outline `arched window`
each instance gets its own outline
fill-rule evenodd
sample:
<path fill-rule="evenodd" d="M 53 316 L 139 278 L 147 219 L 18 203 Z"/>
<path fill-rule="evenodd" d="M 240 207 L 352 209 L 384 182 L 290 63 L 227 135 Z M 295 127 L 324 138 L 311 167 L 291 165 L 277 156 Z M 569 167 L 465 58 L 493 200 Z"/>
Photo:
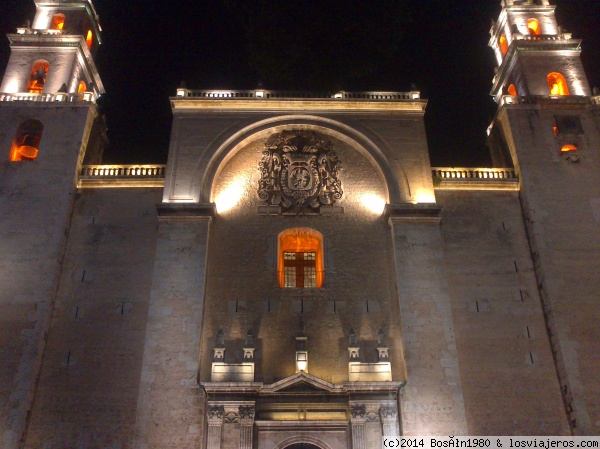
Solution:
<path fill-rule="evenodd" d="M 86 81 L 81 80 L 79 83 L 78 88 L 78 93 L 83 93 L 87 91 L 87 86 L 85 82 Z"/>
<path fill-rule="evenodd" d="M 561 153 L 567 153 L 573 151 L 577 151 L 578 149 L 575 145 L 571 145 L 570 144 L 566 145 L 563 145 L 561 148 Z"/>
<path fill-rule="evenodd" d="M 567 83 L 565 78 L 561 73 L 554 72 L 547 75 L 547 79 L 550 91 L 550 95 L 570 95 Z"/>
<path fill-rule="evenodd" d="M 505 35 L 504 34 L 500 37 L 499 42 L 499 46 L 503 57 L 508 51 L 508 45 L 507 40 Z"/>
<path fill-rule="evenodd" d="M 541 29 L 539 21 L 536 19 L 530 18 L 532 19 L 528 19 L 527 24 L 527 25 L 530 35 L 540 35 L 541 33 Z"/>
<path fill-rule="evenodd" d="M 51 28 L 53 30 L 63 30 L 64 25 L 65 21 L 65 15 L 60 13 L 59 14 L 55 14 L 52 19 Z"/>
<path fill-rule="evenodd" d="M 279 286 L 283 288 L 321 288 L 323 284 L 323 241 L 321 233 L 315 230 L 308 228 L 294 228 L 283 231 L 279 235 L 278 244 L 278 276 Z"/>
<path fill-rule="evenodd" d="M 88 49 L 91 49 L 93 41 L 93 34 L 91 30 L 88 30 L 86 37 L 86 43 L 88 47 Z"/>
<path fill-rule="evenodd" d="M 517 90 L 515 85 L 514 84 L 510 84 L 507 90 L 507 93 L 512 96 L 518 96 Z"/>
<path fill-rule="evenodd" d="M 42 93 L 45 84 L 49 69 L 49 63 L 44 60 L 37 60 L 32 66 L 28 82 L 28 89 L 29 93 Z"/>
<path fill-rule="evenodd" d="M 11 149 L 9 156 L 10 161 L 32 160 L 36 159 L 43 131 L 43 126 L 41 122 L 33 119 L 29 119 L 22 123 L 18 128 Z"/>

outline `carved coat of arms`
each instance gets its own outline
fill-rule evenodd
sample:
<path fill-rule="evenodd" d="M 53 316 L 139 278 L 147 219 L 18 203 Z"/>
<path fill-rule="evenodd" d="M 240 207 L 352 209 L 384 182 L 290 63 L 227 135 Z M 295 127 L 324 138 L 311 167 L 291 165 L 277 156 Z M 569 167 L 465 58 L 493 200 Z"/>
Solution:
<path fill-rule="evenodd" d="M 259 198 L 269 205 L 282 207 L 282 211 L 310 211 L 317 212 L 322 205 L 332 205 L 338 200 L 342 198 L 343 192 L 341 182 L 338 177 L 341 164 L 333 149 L 333 145 L 330 141 L 322 139 L 318 134 L 308 131 L 293 130 L 275 134 L 267 139 L 263 153 L 263 157 L 259 163 L 259 168 L 261 175 L 258 190 Z"/>

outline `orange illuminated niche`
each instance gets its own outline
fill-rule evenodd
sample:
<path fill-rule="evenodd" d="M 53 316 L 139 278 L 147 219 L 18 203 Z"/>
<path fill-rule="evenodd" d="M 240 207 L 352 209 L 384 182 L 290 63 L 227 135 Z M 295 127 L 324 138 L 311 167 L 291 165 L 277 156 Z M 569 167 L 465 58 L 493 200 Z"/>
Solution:
<path fill-rule="evenodd" d="M 499 45 L 503 56 L 508 52 L 508 45 L 507 40 L 505 35 L 504 34 L 500 37 L 499 41 Z"/>
<path fill-rule="evenodd" d="M 78 88 L 78 93 L 83 93 L 87 91 L 87 86 L 86 84 L 82 79 L 79 83 Z"/>
<path fill-rule="evenodd" d="M 278 280 L 280 288 L 321 288 L 323 285 L 323 243 L 322 234 L 315 230 L 308 228 L 293 228 L 284 231 L 279 234 L 278 243 Z"/>
<path fill-rule="evenodd" d="M 63 14 L 55 14 L 52 19 L 51 28 L 53 30 L 63 30 L 64 25 L 65 21 L 65 15 Z"/>
<path fill-rule="evenodd" d="M 569 91 L 565 77 L 561 73 L 553 72 L 547 75 L 548 86 L 549 84 L 550 95 L 560 95 L 565 96 L 570 95 Z"/>
<path fill-rule="evenodd" d="M 561 148 L 561 153 L 567 153 L 573 151 L 577 151 L 578 149 L 576 146 L 568 144 L 569 145 L 563 145 Z"/>
<path fill-rule="evenodd" d="M 507 90 L 507 93 L 512 96 L 518 96 L 517 89 L 516 91 L 516 86 L 513 84 L 509 85 L 509 86 Z"/>
<path fill-rule="evenodd" d="M 86 43 L 88 47 L 88 49 L 91 49 L 93 41 L 93 34 L 91 30 L 88 30 L 86 37 Z"/>
<path fill-rule="evenodd" d="M 28 93 L 42 93 L 43 91 L 49 69 L 49 65 L 47 61 L 41 60 L 35 62 L 32 66 L 28 82 Z"/>
<path fill-rule="evenodd" d="M 533 19 L 528 19 L 527 24 L 527 25 L 530 35 L 540 35 L 541 33 L 541 28 L 538 20 L 531 18 Z"/>
<path fill-rule="evenodd" d="M 12 161 L 33 160 L 37 158 L 39 146 L 42 136 L 43 130 L 43 126 L 41 122 L 33 119 L 29 119 L 22 123 L 18 128 L 9 155 L 9 160 Z"/>

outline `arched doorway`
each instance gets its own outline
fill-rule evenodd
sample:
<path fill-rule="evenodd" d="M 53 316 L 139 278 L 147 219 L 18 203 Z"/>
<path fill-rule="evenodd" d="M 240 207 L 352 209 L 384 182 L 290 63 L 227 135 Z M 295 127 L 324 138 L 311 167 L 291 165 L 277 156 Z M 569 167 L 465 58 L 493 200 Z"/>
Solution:
<path fill-rule="evenodd" d="M 313 444 L 307 443 L 296 443 L 283 448 L 286 449 L 321 449 L 320 447 Z"/>

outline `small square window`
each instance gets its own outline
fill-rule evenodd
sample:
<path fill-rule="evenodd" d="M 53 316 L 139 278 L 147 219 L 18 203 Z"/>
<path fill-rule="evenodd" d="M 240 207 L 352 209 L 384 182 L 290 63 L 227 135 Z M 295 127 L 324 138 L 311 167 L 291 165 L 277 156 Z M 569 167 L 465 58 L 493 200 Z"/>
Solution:
<path fill-rule="evenodd" d="M 562 135 L 579 135 L 583 134 L 583 130 L 580 118 L 579 116 L 571 115 L 567 115 L 565 116 L 555 116 L 556 126 L 555 134 Z"/>

